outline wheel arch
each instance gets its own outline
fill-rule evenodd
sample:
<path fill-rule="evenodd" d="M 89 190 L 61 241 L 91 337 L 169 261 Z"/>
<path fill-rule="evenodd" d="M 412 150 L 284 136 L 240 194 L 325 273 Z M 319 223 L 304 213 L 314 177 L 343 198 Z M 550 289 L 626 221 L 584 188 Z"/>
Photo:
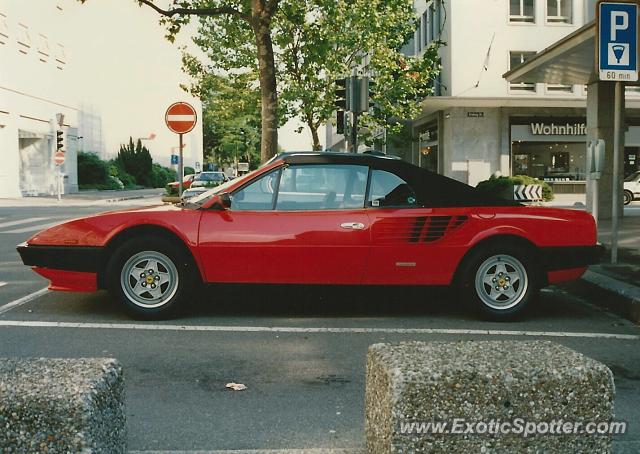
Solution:
<path fill-rule="evenodd" d="M 539 249 L 532 241 L 522 236 L 514 234 L 496 234 L 482 239 L 475 243 L 468 249 L 459 262 L 453 277 L 452 284 L 457 285 L 460 281 L 463 269 L 467 262 L 473 255 L 477 251 L 491 246 L 500 245 L 505 245 L 516 246 L 522 248 L 532 255 L 534 263 L 538 264 L 540 262 L 539 255 Z M 546 274 L 543 269 L 538 266 L 539 279 L 544 283 L 546 282 Z"/>
<path fill-rule="evenodd" d="M 143 224 L 125 228 L 113 236 L 104 246 L 100 268 L 98 274 L 98 288 L 102 289 L 107 288 L 107 276 L 108 272 L 107 267 L 110 258 L 121 245 L 132 238 L 154 236 L 163 238 L 181 247 L 187 254 L 191 258 L 193 266 L 198 270 L 198 275 L 203 279 L 202 272 L 192 251 L 182 238 L 168 228 L 154 224 Z"/>

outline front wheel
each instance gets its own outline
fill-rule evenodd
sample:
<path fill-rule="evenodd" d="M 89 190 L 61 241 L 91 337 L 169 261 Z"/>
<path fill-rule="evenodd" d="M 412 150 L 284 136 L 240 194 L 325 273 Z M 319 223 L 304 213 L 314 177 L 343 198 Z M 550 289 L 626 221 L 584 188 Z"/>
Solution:
<path fill-rule="evenodd" d="M 194 285 L 193 271 L 190 258 L 182 248 L 171 242 L 158 238 L 150 237 L 131 239 L 118 248 L 108 267 L 110 278 L 110 289 L 124 304 L 127 310 L 134 316 L 147 319 L 165 318 L 174 315 L 182 308 L 188 292 Z"/>
<path fill-rule="evenodd" d="M 629 191 L 624 191 L 624 205 L 629 205 L 633 200 L 633 194 Z"/>
<path fill-rule="evenodd" d="M 487 317 L 498 320 L 511 318 L 520 313 L 537 296 L 539 288 L 538 274 L 530 255 L 522 247 L 504 245 L 487 247 L 472 252 L 463 265 L 459 285 L 463 298 Z"/>

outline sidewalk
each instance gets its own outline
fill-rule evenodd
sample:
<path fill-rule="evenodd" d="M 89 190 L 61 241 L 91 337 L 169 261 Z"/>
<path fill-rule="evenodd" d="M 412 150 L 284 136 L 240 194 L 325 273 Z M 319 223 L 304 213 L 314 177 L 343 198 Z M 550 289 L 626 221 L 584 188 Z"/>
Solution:
<path fill-rule="evenodd" d="M 610 246 L 611 242 L 611 221 L 602 221 L 599 226 L 599 240 L 607 249 L 601 263 L 590 267 L 583 277 L 583 280 L 612 294 L 613 306 L 626 317 L 636 323 L 640 323 L 640 217 L 635 210 L 625 210 L 625 217 L 621 220 L 618 241 L 619 247 L 617 264 L 611 264 Z"/>
<path fill-rule="evenodd" d="M 57 196 L 46 196 L 15 198 L 0 198 L 0 208 L 17 207 L 28 207 L 53 206 L 59 203 L 62 205 L 67 206 L 93 206 L 108 205 L 114 203 L 131 200 L 150 198 L 158 198 L 158 203 L 162 203 L 159 198 L 164 194 L 165 190 L 161 188 L 154 189 L 124 190 L 88 191 L 82 191 L 77 193 L 63 194 L 60 202 L 58 202 Z"/>

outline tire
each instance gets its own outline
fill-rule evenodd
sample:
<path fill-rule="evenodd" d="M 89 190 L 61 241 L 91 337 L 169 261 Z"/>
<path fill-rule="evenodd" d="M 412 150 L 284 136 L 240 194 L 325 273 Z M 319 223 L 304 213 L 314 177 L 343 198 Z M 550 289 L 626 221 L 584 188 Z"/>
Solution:
<path fill-rule="evenodd" d="M 197 273 L 191 257 L 185 249 L 171 240 L 157 236 L 130 238 L 116 250 L 107 267 L 109 287 L 111 293 L 121 301 L 129 313 L 136 318 L 153 320 L 174 317 L 186 304 L 189 291 L 197 287 Z"/>
<path fill-rule="evenodd" d="M 628 205 L 632 202 L 634 198 L 633 194 L 629 191 L 624 191 L 624 205 Z"/>
<path fill-rule="evenodd" d="M 540 273 L 535 264 L 534 251 L 518 245 L 494 243 L 490 245 L 482 246 L 470 253 L 461 266 L 457 286 L 461 297 L 474 309 L 486 318 L 499 321 L 512 319 L 521 313 L 538 296 L 541 279 Z"/>

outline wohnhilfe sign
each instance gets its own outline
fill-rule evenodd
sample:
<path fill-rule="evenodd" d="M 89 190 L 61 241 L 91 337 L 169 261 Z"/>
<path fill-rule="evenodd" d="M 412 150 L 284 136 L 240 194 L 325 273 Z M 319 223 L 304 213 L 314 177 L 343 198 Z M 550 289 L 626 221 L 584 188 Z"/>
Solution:
<path fill-rule="evenodd" d="M 586 135 L 586 123 L 572 123 L 574 124 L 567 123 L 563 125 L 558 125 L 554 123 L 547 124 L 545 123 L 530 123 L 532 135 L 575 135 L 577 136 Z"/>

